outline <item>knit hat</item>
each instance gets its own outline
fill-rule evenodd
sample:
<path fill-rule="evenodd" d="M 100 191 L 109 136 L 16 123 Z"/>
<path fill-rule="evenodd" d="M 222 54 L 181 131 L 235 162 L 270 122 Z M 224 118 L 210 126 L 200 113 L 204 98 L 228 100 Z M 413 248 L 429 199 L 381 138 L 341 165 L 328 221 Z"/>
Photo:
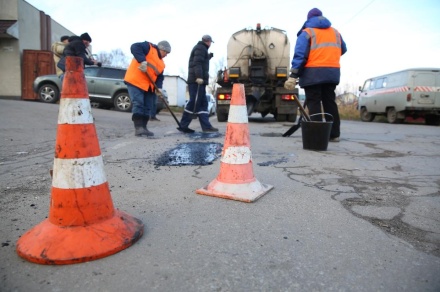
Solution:
<path fill-rule="evenodd" d="M 170 42 L 163 40 L 165 41 L 160 41 L 157 46 L 158 46 L 159 50 L 162 50 L 168 53 L 172 52 L 171 51 L 171 47 L 169 43 Z"/>
<path fill-rule="evenodd" d="M 80 38 L 83 40 L 90 42 L 92 42 L 92 40 L 88 33 L 87 32 L 82 34 L 81 34 Z"/>
<path fill-rule="evenodd" d="M 205 35 L 202 37 L 202 41 L 206 42 L 209 41 L 213 43 L 214 43 L 214 42 L 211 37 L 210 35 Z"/>
<path fill-rule="evenodd" d="M 320 16 L 322 16 L 322 12 L 317 8 L 314 8 L 312 9 L 308 12 L 307 19 L 309 19 L 313 17 Z"/>

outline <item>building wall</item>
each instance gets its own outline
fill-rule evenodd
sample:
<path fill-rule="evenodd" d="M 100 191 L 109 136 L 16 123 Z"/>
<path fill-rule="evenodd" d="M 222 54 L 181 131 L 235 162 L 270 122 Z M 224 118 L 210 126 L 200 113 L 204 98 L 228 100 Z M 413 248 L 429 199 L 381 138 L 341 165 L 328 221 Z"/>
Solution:
<path fill-rule="evenodd" d="M 40 17 L 49 17 L 51 30 L 50 37 L 51 43 L 60 39 L 61 35 L 74 35 L 74 33 L 65 28 L 35 7 L 23 0 L 0 0 L 0 20 L 17 20 L 15 27 L 17 30 L 15 37 L 0 37 L 0 97 L 15 98 L 21 98 L 22 78 L 22 52 L 27 49 L 32 50 L 41 50 L 42 46 L 41 41 L 41 34 Z"/>
<path fill-rule="evenodd" d="M 167 92 L 169 104 L 172 106 L 176 106 L 183 107 L 185 104 L 186 99 L 187 85 L 184 79 L 178 76 L 170 76 L 166 75 L 164 80 L 163 87 Z"/>

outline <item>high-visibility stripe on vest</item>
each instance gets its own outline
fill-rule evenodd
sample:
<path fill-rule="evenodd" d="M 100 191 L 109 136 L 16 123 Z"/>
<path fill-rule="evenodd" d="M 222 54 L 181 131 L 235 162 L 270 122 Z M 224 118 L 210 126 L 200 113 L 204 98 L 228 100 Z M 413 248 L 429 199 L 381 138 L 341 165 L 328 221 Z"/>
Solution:
<path fill-rule="evenodd" d="M 329 67 L 340 68 L 341 46 L 341 37 L 339 33 L 336 29 L 330 27 L 325 29 L 308 28 L 304 29 L 308 34 L 310 38 L 310 51 L 307 63 L 306 63 L 305 67 Z"/>
<path fill-rule="evenodd" d="M 127 70 L 124 80 L 133 85 L 146 91 L 150 89 L 154 90 L 154 86 L 145 73 L 138 69 L 139 65 L 140 65 L 134 57 L 130 65 Z M 165 65 L 164 61 L 160 57 L 157 49 L 150 44 L 150 48 L 149 52 L 146 56 L 147 66 L 147 71 L 154 82 L 156 81 L 158 75 L 159 75 L 164 71 Z"/>

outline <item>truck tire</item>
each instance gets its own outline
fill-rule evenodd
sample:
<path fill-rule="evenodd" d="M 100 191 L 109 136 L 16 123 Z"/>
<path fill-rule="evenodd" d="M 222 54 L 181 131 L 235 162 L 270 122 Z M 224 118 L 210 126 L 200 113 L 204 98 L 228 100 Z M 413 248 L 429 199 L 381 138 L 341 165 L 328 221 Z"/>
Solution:
<path fill-rule="evenodd" d="M 387 121 L 391 124 L 395 124 L 403 122 L 403 119 L 398 118 L 397 116 L 398 116 L 397 112 L 394 107 L 389 107 L 386 114 L 387 118 Z"/>
<path fill-rule="evenodd" d="M 217 112 L 217 118 L 218 122 L 226 122 L 228 118 L 228 114 L 224 113 L 221 113 Z"/>
<path fill-rule="evenodd" d="M 360 117 L 363 122 L 372 122 L 374 120 L 375 116 L 375 114 L 371 113 L 370 114 L 364 106 L 360 111 Z"/>

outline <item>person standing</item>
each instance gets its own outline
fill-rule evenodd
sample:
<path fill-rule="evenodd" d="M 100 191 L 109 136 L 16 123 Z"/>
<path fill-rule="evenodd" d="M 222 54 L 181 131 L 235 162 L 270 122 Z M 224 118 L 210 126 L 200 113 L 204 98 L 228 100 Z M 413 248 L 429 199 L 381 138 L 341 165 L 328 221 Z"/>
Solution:
<path fill-rule="evenodd" d="M 57 65 L 63 72 L 60 76 L 61 82 L 63 82 L 64 75 L 65 69 L 65 62 L 66 62 L 65 58 L 68 56 L 72 56 L 81 57 L 83 60 L 84 65 L 96 65 L 101 66 L 101 63 L 96 60 L 92 60 L 87 57 L 86 52 L 86 43 L 92 42 L 89 36 L 90 41 L 88 40 L 84 40 L 77 36 L 72 36 L 68 38 L 68 43 L 64 49 L 63 56 L 60 60 Z"/>
<path fill-rule="evenodd" d="M 68 43 L 69 36 L 65 36 L 67 35 L 60 37 L 60 41 L 56 42 L 54 42 L 51 46 L 51 50 L 53 53 L 54 63 L 57 76 L 59 76 L 64 72 L 59 68 L 57 66 L 57 65 L 60 59 L 62 58 L 63 54 L 65 48 Z"/>
<path fill-rule="evenodd" d="M 306 97 L 307 105 L 310 115 L 321 113 L 321 101 L 325 112 L 333 115 L 333 122 L 330 137 L 330 142 L 339 142 L 340 138 L 340 120 L 338 108 L 336 102 L 335 90 L 340 81 L 340 58 L 347 50 L 346 45 L 340 34 L 335 28 L 331 27 L 331 22 L 323 16 L 322 12 L 317 8 L 313 8 L 308 12 L 307 19 L 302 29 L 298 34 L 293 58 L 291 64 L 291 72 L 290 76 L 283 86 L 287 89 L 293 90 L 299 77 L 299 86 L 304 89 Z M 310 118 L 317 121 L 322 119 L 321 115 L 315 115 Z"/>
<path fill-rule="evenodd" d="M 189 101 L 186 105 L 182 116 L 178 130 L 185 133 L 192 133 L 195 131 L 189 128 L 193 115 L 197 115 L 203 132 L 216 132 L 219 130 L 212 126 L 209 120 L 208 104 L 206 96 L 206 86 L 209 82 L 209 60 L 213 57 L 213 53 L 208 53 L 208 50 L 213 42 L 212 38 L 208 35 L 204 35 L 202 38 L 193 48 L 190 55 L 188 67 L 188 81 L 187 79 L 189 93 L 190 97 Z"/>
<path fill-rule="evenodd" d="M 148 122 L 153 114 L 152 112 L 154 97 L 162 95 L 158 89 L 162 88 L 164 78 L 163 73 L 165 68 L 165 64 L 163 60 L 171 51 L 171 45 L 166 41 L 161 41 L 156 45 L 149 42 L 145 41 L 132 44 L 131 51 L 133 58 L 127 70 L 124 80 L 127 86 L 129 94 L 133 104 L 132 111 L 132 119 L 135 129 L 135 136 L 154 136 L 154 133 L 147 129 Z M 158 88 L 153 87 L 155 83 Z"/>

